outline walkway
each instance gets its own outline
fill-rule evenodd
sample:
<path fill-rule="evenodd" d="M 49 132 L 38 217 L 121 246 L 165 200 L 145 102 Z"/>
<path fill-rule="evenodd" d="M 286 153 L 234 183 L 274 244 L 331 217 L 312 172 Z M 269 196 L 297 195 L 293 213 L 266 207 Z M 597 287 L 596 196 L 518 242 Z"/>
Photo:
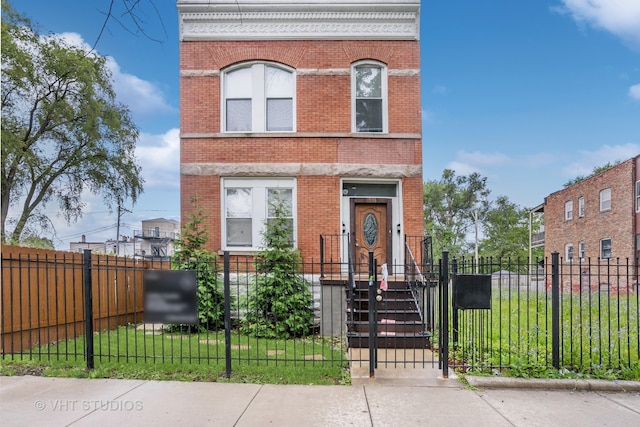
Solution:
<path fill-rule="evenodd" d="M 570 390 L 495 389 L 473 390 L 465 388 L 455 379 L 431 379 L 435 381 L 446 382 L 446 386 L 427 381 L 421 383 L 414 378 L 405 378 L 411 385 L 385 380 L 383 370 L 376 379 L 356 378 L 353 386 L 274 385 L 97 379 L 91 380 L 25 376 L 19 377 L 0 377 L 0 412 L 3 426 L 182 426 L 311 426 L 493 426 L 640 426 L 640 392 L 582 392 Z"/>

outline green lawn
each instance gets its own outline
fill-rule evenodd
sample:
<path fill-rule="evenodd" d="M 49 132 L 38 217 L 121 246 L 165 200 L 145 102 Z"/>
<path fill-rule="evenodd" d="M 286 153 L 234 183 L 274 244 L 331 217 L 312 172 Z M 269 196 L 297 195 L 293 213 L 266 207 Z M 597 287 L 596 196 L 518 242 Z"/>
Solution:
<path fill-rule="evenodd" d="M 101 378 L 124 378 L 145 379 L 293 384 L 349 384 L 348 363 L 343 345 L 336 339 L 314 336 L 302 339 L 278 340 L 258 339 L 233 332 L 231 338 L 231 377 L 226 379 L 225 345 L 224 332 L 210 332 L 194 334 L 185 334 L 147 329 L 141 330 L 132 325 L 94 334 L 95 370 L 87 371 L 83 353 L 85 344 L 83 337 L 33 349 L 27 353 L 19 355 L 5 355 L 0 364 L 0 374 L 34 373 L 44 375 Z"/>
<path fill-rule="evenodd" d="M 551 295 L 513 291 L 493 296 L 491 310 L 472 310 L 460 311 L 459 341 L 457 346 L 450 340 L 453 349 L 452 354 L 456 364 L 461 368 L 489 372 L 501 369 L 511 375 L 535 377 L 557 375 L 548 367 L 552 366 Z M 619 296 L 596 293 L 562 294 L 561 303 L 560 332 L 561 336 L 560 363 L 563 372 L 567 375 L 628 379 L 640 379 L 640 351 L 638 300 L 637 295 Z"/>

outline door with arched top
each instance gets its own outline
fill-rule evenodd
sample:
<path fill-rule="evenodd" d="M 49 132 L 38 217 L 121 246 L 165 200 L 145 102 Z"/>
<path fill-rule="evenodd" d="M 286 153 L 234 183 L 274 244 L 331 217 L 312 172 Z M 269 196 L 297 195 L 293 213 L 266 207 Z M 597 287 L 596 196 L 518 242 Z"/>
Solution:
<path fill-rule="evenodd" d="M 351 211 L 352 251 L 357 273 L 364 274 L 368 273 L 368 262 L 369 252 L 373 252 L 378 267 L 386 262 L 391 269 L 391 247 L 392 243 L 391 212 L 391 200 L 374 198 L 352 198 L 351 203 Z"/>

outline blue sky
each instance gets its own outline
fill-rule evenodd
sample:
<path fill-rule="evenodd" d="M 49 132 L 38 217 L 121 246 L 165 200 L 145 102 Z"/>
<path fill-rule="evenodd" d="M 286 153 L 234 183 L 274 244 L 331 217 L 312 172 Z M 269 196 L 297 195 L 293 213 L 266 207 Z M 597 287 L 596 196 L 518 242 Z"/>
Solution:
<path fill-rule="evenodd" d="M 502 195 L 526 209 L 541 204 L 546 196 L 562 188 L 565 182 L 608 162 L 627 159 L 640 153 L 640 0 L 423 0 L 421 8 L 421 52 L 424 179 L 437 181 L 445 168 L 455 169 L 457 176 L 477 172 L 486 177 L 493 198 Z M 122 23 L 110 22 L 96 49 L 108 58 L 119 99 L 128 105 L 141 132 L 137 155 L 146 181 L 145 190 L 131 213 L 123 216 L 121 234 L 131 235 L 143 219 L 161 217 L 179 219 L 179 84 L 177 11 L 173 0 L 142 0 L 138 17 L 147 36 L 136 32 L 130 20 L 123 16 Z M 93 45 L 100 31 L 109 0 L 11 0 L 13 7 L 38 22 L 42 33 L 63 33 L 72 41 Z M 57 227 L 56 247 L 66 249 L 84 233 L 91 242 L 116 237 L 116 214 L 109 214 L 98 198 L 86 195 L 87 208 L 83 220 L 69 227 L 56 214 L 56 205 L 47 209 Z M 117 0 L 114 15 L 122 16 L 121 0 Z"/>

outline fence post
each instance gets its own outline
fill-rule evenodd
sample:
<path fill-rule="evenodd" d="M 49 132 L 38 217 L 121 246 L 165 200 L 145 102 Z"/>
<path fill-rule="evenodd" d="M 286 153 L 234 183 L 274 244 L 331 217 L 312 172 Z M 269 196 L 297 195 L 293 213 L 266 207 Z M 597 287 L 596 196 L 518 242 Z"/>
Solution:
<path fill-rule="evenodd" d="M 229 275 L 230 271 L 230 264 L 229 251 L 224 251 L 223 255 L 224 259 L 223 269 L 224 279 L 223 281 L 224 285 L 224 317 L 225 339 L 225 350 L 226 372 L 226 377 L 230 379 L 231 373 L 231 325 L 230 302 L 230 279 Z"/>
<path fill-rule="evenodd" d="M 84 321 L 85 323 L 85 356 L 87 369 L 94 369 L 94 353 L 93 330 L 93 318 L 92 295 L 92 285 L 91 250 L 85 249 L 83 252 L 83 279 L 85 315 Z"/>
<path fill-rule="evenodd" d="M 459 311 L 456 307 L 456 300 L 455 300 L 457 281 L 457 259 L 454 258 L 452 261 L 452 270 L 451 272 L 454 277 L 452 277 L 452 340 L 454 344 L 454 348 L 457 344 L 459 339 Z"/>
<path fill-rule="evenodd" d="M 376 297 L 374 289 L 374 276 L 375 272 L 374 259 L 374 254 L 371 250 L 369 253 L 369 275 L 368 290 L 369 322 L 369 374 L 372 379 L 375 375 L 375 368 L 377 364 L 376 338 L 377 334 L 376 321 L 377 314 L 376 313 Z"/>
<path fill-rule="evenodd" d="M 559 266 L 559 252 L 552 252 L 552 264 L 551 268 L 552 280 L 552 354 L 552 364 L 555 369 L 560 369 L 560 289 Z"/>
<path fill-rule="evenodd" d="M 440 337 L 441 343 L 441 358 L 440 362 L 442 366 L 443 374 L 443 378 L 448 379 L 448 361 L 449 357 L 448 338 L 448 289 L 449 275 L 448 252 L 446 250 L 442 252 L 442 270 L 440 286 L 441 300 L 442 300 Z"/>

